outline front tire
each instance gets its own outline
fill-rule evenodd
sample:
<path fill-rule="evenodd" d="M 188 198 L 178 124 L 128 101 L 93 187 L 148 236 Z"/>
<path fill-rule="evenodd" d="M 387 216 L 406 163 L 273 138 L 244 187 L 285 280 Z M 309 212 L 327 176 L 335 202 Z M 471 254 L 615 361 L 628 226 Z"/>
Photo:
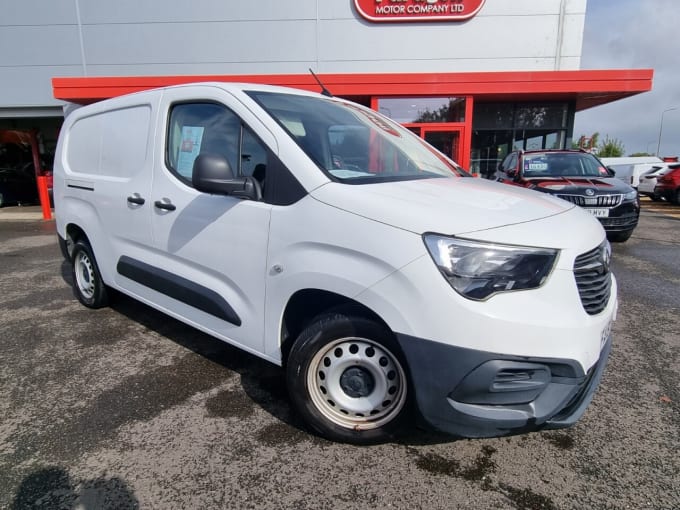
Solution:
<path fill-rule="evenodd" d="M 71 262 L 74 294 L 77 298 L 84 306 L 95 309 L 103 307 L 108 304 L 108 294 L 106 285 L 102 279 L 94 256 L 91 248 L 88 242 L 83 240 L 79 240 L 74 243 L 71 255 Z"/>
<path fill-rule="evenodd" d="M 286 367 L 287 384 L 292 402 L 297 410 L 311 427 L 322 436 L 334 441 L 358 444 L 373 444 L 391 439 L 407 414 L 408 381 L 403 361 L 395 346 L 391 333 L 377 323 L 363 317 L 340 313 L 331 313 L 319 317 L 303 330 L 292 347 Z"/>

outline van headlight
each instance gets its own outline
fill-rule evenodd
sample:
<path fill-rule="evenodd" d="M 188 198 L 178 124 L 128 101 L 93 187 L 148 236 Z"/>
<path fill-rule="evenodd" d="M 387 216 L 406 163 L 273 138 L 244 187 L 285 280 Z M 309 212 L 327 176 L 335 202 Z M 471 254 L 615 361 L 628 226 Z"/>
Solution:
<path fill-rule="evenodd" d="M 424 240 L 430 254 L 444 276 L 453 288 L 464 297 L 474 300 L 484 300 L 497 293 L 537 288 L 544 283 L 551 271 L 557 258 L 558 250 L 487 243 L 461 239 L 426 233 Z"/>

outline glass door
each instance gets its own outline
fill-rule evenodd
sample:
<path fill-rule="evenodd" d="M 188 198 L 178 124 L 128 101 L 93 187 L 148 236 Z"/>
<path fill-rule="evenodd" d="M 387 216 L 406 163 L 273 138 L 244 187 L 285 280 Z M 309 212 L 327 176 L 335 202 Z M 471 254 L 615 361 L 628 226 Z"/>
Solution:
<path fill-rule="evenodd" d="M 414 126 L 412 125 L 407 127 L 417 134 L 431 145 L 448 157 L 459 163 L 463 158 L 461 141 L 463 128 L 437 127 L 431 125 L 425 126 Z"/>
<path fill-rule="evenodd" d="M 472 112 L 473 100 L 472 96 L 429 96 L 427 97 L 373 97 L 371 103 L 372 108 L 386 115 L 424 139 L 444 154 L 466 168 L 470 165 L 470 144 L 469 135 L 472 124 Z"/>
<path fill-rule="evenodd" d="M 422 137 L 430 144 L 447 156 L 455 161 L 460 161 L 461 157 L 460 150 L 460 131 L 456 130 L 442 130 L 424 129 Z"/>

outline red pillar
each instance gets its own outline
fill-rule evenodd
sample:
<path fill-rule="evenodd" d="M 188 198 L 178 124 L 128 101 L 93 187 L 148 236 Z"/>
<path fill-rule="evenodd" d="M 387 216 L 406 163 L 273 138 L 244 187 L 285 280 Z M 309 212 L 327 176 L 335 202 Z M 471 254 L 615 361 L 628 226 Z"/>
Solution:
<path fill-rule="evenodd" d="M 42 208 L 43 218 L 45 220 L 49 220 L 52 218 L 51 213 L 50 200 L 48 190 L 47 181 L 47 177 L 43 175 L 37 176 L 37 184 L 40 202 Z"/>
<path fill-rule="evenodd" d="M 43 214 L 43 219 L 48 220 L 52 219 L 48 188 L 47 183 L 47 177 L 45 177 L 41 164 L 39 151 L 39 147 L 36 130 L 30 130 L 31 149 L 35 172 L 39 198 Z"/>

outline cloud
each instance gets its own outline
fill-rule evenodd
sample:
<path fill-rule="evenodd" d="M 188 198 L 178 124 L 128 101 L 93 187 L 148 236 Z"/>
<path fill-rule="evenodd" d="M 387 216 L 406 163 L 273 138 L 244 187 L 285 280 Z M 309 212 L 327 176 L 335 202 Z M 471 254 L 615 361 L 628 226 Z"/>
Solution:
<path fill-rule="evenodd" d="M 680 12 L 680 3 L 676 0 L 620 0 L 616 2 L 609 0 L 588 0 L 581 65 L 582 69 L 629 69 L 654 68 L 653 88 L 651 92 L 585 111 L 577 114 L 574 131 L 575 139 L 582 134 L 589 135 L 596 131 L 622 141 L 627 153 L 640 152 L 656 153 L 662 112 L 668 108 L 677 106 L 679 110 L 669 111 L 664 114 L 661 155 L 680 155 L 680 37 L 677 22 Z"/>

